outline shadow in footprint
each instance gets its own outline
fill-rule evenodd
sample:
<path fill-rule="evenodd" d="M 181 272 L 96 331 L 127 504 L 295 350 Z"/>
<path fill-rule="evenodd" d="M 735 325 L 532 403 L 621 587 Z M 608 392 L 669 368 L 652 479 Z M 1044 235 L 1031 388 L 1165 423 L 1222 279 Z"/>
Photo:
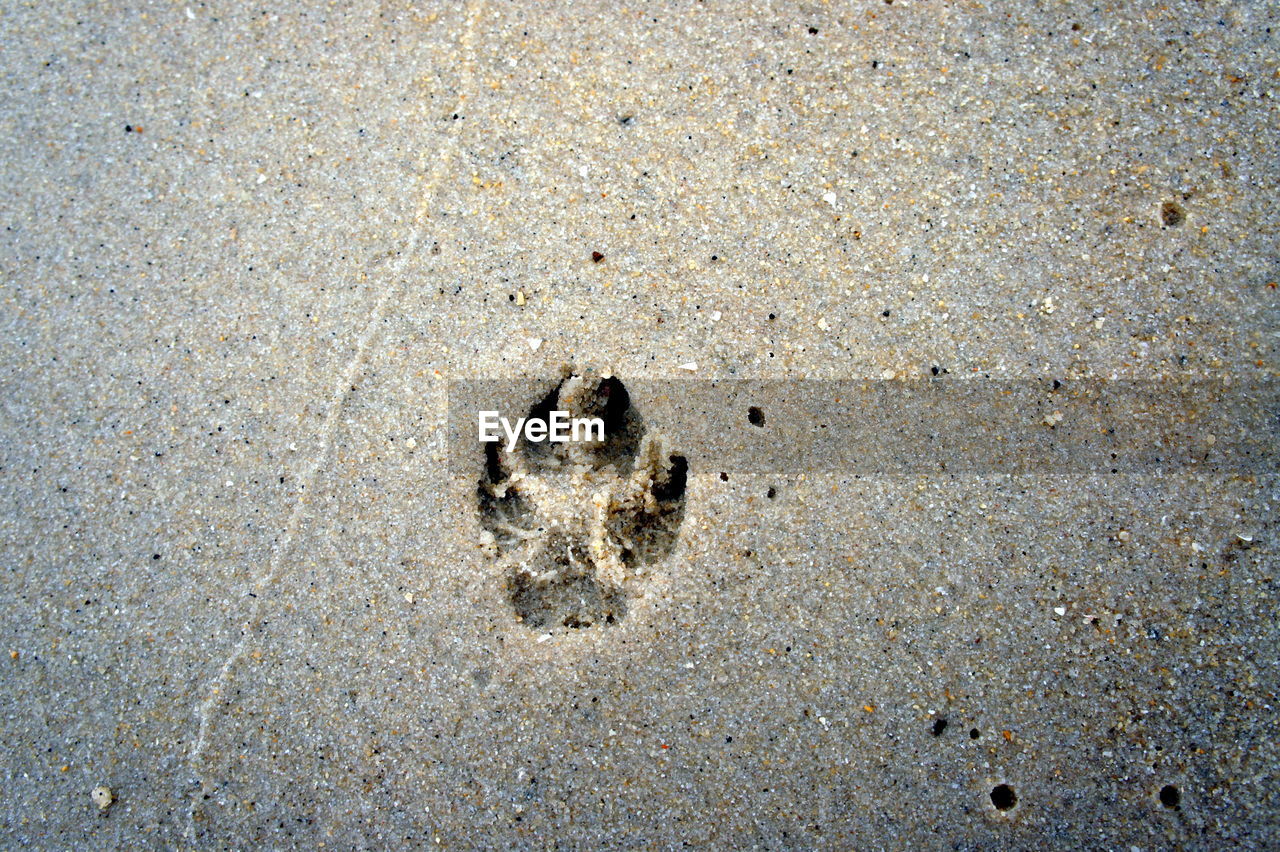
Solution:
<path fill-rule="evenodd" d="M 542 543 L 532 559 L 512 568 L 507 578 L 510 601 L 520 621 L 532 629 L 558 626 L 579 629 L 598 624 L 613 624 L 625 614 L 625 595 L 618 588 L 606 585 L 597 580 L 589 555 L 581 546 L 562 534 L 554 534 Z"/>
<path fill-rule="evenodd" d="M 510 472 L 504 464 L 498 443 L 486 443 L 485 448 L 485 474 L 478 488 L 477 496 L 483 527 L 492 534 L 499 549 L 505 551 L 521 545 L 536 533 L 537 525 L 530 505 L 509 482 Z"/>
<path fill-rule="evenodd" d="M 573 374 L 561 379 L 544 398 L 532 406 L 526 416 L 530 419 L 549 420 L 552 410 L 567 410 L 572 417 L 601 418 L 604 428 L 604 440 L 600 442 L 585 442 L 576 447 L 562 443 L 521 441 L 522 451 L 532 469 L 538 470 L 559 468 L 575 460 L 586 461 L 598 468 L 612 465 L 622 476 L 630 473 L 646 428 L 640 413 L 631 403 L 630 396 L 623 383 L 614 376 L 594 382 Z"/>

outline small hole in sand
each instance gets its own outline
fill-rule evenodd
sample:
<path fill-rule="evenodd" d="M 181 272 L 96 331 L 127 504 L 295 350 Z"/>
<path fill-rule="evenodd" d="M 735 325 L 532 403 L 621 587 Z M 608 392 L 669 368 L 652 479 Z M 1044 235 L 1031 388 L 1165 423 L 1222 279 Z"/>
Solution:
<path fill-rule="evenodd" d="M 1180 807 L 1181 795 L 1179 788 L 1175 785 L 1170 784 L 1163 786 L 1159 792 L 1159 800 L 1164 807 L 1172 809 Z"/>
<path fill-rule="evenodd" d="M 1175 202 L 1167 201 L 1162 204 L 1161 211 L 1161 221 L 1165 227 L 1174 227 L 1182 224 L 1185 220 L 1186 216 L 1184 210 Z"/>
<path fill-rule="evenodd" d="M 1000 811 L 1008 811 L 1017 805 L 1017 797 L 1012 788 L 1006 784 L 999 784 L 992 789 L 990 796 L 993 805 Z"/>
<path fill-rule="evenodd" d="M 753 406 L 748 408 L 748 422 L 752 425 L 759 427 L 763 427 L 765 422 L 763 412 L 759 407 Z"/>

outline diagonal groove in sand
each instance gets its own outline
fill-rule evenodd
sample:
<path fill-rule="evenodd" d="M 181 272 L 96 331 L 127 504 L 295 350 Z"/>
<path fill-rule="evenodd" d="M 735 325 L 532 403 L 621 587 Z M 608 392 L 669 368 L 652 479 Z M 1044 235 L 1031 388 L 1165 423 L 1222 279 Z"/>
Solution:
<path fill-rule="evenodd" d="M 317 440 L 318 449 L 302 477 L 299 496 L 289 517 L 284 534 L 271 554 L 266 572 L 253 583 L 254 591 L 260 591 L 274 584 L 291 549 L 305 508 L 324 462 L 330 451 L 340 415 L 345 410 L 355 376 L 364 364 L 381 328 L 388 307 L 403 288 L 398 276 L 423 242 L 429 200 L 455 152 L 456 137 L 450 135 L 434 155 L 434 163 L 419 189 L 419 201 L 405 246 L 399 257 L 387 271 L 390 282 L 379 297 L 357 341 L 356 351 L 340 375 Z M 225 660 L 194 710 L 198 725 L 197 736 L 189 757 L 196 783 L 187 812 L 186 834 L 190 842 L 196 841 L 195 815 L 205 783 L 202 766 L 220 695 L 233 669 L 244 656 L 255 625 L 261 622 L 266 604 L 266 596 L 258 595 L 241 627 L 242 636 Z M 475 73 L 475 35 L 484 0 L 473 0 L 467 4 L 465 23 L 459 39 L 462 66 L 455 109 L 460 108 L 473 84 Z"/>

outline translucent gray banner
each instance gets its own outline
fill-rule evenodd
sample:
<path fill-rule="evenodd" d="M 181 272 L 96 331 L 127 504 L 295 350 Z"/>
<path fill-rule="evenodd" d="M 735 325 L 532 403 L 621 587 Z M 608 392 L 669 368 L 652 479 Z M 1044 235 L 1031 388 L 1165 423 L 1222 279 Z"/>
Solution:
<path fill-rule="evenodd" d="M 863 474 L 942 473 L 1155 473 L 1193 468 L 1207 472 L 1270 473 L 1276 471 L 1276 436 L 1280 418 L 1276 382 L 1195 380 L 1185 382 L 1120 380 L 1054 381 L 1000 381 L 951 378 L 908 381 L 852 380 L 634 380 L 618 377 L 643 428 L 663 434 L 669 451 L 687 458 L 690 472 L 787 473 L 829 471 Z M 514 423 L 555 392 L 562 377 L 545 379 L 465 380 L 449 384 L 449 459 L 454 472 L 473 471 L 483 464 L 484 450 L 476 429 L 480 410 L 496 411 Z"/>

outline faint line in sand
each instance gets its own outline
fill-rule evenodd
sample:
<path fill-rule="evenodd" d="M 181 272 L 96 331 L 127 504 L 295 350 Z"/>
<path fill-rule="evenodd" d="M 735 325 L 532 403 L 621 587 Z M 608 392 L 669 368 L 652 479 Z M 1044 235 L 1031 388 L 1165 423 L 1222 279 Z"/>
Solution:
<path fill-rule="evenodd" d="M 303 476 L 299 494 L 279 544 L 272 552 L 266 573 L 253 584 L 253 591 L 262 591 L 276 581 L 288 554 L 322 466 L 331 448 L 338 421 L 349 397 L 356 374 L 363 367 L 369 351 L 377 337 L 388 307 L 404 286 L 397 277 L 413 257 L 423 241 L 429 201 L 443 175 L 456 145 L 456 137 L 450 135 L 434 155 L 434 163 L 420 186 L 418 204 L 404 250 L 388 271 L 391 282 L 377 299 L 372 314 L 358 338 L 356 350 L 340 377 L 317 440 L 318 448 Z M 255 625 L 260 623 L 266 604 L 265 596 L 257 596 L 246 621 L 241 622 L 242 636 L 220 668 L 206 694 L 195 709 L 198 731 L 189 759 L 197 784 L 188 809 L 186 832 L 189 842 L 196 842 L 196 812 L 205 786 L 202 764 L 218 701 L 234 667 L 244 658 Z M 462 107 L 475 78 L 475 33 L 484 0 L 468 2 L 465 23 L 459 40 L 462 56 L 462 69 L 454 112 Z"/>

